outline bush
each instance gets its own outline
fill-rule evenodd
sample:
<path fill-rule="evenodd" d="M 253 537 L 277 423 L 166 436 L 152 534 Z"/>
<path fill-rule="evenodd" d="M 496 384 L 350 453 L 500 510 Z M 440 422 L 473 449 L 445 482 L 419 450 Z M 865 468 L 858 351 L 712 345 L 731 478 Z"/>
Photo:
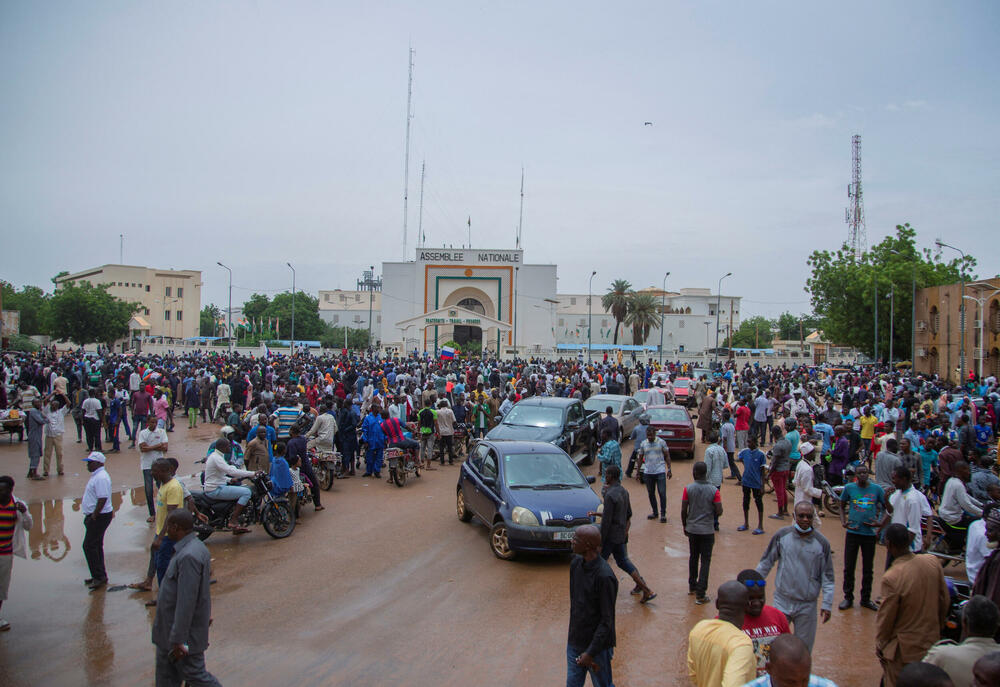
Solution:
<path fill-rule="evenodd" d="M 39 350 L 40 346 L 29 338 L 30 337 L 21 334 L 17 334 L 9 338 L 9 342 L 8 349 L 11 350 L 25 352 L 35 352 Z"/>

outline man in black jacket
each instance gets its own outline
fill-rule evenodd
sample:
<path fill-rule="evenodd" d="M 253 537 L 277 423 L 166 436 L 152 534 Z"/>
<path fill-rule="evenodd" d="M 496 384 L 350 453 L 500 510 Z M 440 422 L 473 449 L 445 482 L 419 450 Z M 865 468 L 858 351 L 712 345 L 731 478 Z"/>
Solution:
<path fill-rule="evenodd" d="M 602 544 L 601 555 L 607 562 L 613 554 L 619 568 L 628 573 L 637 584 L 630 593 L 634 595 L 642 594 L 641 603 L 645 603 L 657 596 L 648 586 L 636 567 L 629 559 L 626 548 L 632 513 L 628 491 L 620 483 L 621 469 L 616 465 L 610 465 L 605 472 L 606 486 L 604 496 L 604 506 L 601 523 L 601 534 Z M 592 516 L 598 515 L 592 512 Z"/>
<path fill-rule="evenodd" d="M 602 538 L 599 531 L 594 525 L 583 525 L 575 531 L 572 541 L 573 556 L 570 568 L 570 614 L 566 653 L 567 661 L 567 687 L 582 687 L 589 673 L 594 687 L 613 687 L 611 662 L 615 645 L 615 606 L 618 587 L 617 578 L 606 561 L 600 555 Z"/>

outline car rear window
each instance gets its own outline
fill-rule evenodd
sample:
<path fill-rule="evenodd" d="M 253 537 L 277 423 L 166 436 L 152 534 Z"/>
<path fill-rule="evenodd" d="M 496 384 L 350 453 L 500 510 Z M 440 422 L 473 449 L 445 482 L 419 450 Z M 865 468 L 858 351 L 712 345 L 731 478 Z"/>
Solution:
<path fill-rule="evenodd" d="M 690 384 L 689 380 L 683 380 L 679 379 L 674 382 L 675 388 L 684 388 L 684 389 L 688 388 Z"/>
<path fill-rule="evenodd" d="M 690 421 L 688 415 L 685 410 L 677 408 L 649 408 L 648 412 L 651 422 L 659 422 L 686 423 Z"/>

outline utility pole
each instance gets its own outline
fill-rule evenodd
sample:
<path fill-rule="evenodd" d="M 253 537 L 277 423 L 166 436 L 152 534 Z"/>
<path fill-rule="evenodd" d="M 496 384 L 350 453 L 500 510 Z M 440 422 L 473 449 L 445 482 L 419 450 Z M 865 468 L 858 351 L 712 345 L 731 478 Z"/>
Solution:
<path fill-rule="evenodd" d="M 513 343 L 515 351 L 515 357 L 517 357 L 517 329 L 518 307 L 518 279 L 519 267 L 514 267 L 514 291 L 513 314 Z"/>
<path fill-rule="evenodd" d="M 592 362 L 592 282 L 597 273 L 595 269 L 590 276 L 588 287 L 588 362 Z"/>
<path fill-rule="evenodd" d="M 369 291 L 369 312 L 368 327 L 369 349 L 373 345 L 372 332 L 372 324 L 373 295 L 375 290 L 382 291 L 382 278 L 374 278 L 374 266 L 370 266 L 368 271 L 363 272 L 361 279 L 357 280 L 357 287 L 358 291 L 365 290 Z"/>
<path fill-rule="evenodd" d="M 524 185 L 524 169 L 522 165 L 521 174 L 520 197 L 519 219 L 516 240 L 516 249 L 520 249 L 521 247 L 523 216 Z"/>
<path fill-rule="evenodd" d="M 889 341 L 889 364 L 891 368 L 893 362 L 894 340 L 893 342 L 894 332 L 894 284 L 892 284 L 890 288 L 890 316 L 889 320 L 890 324 Z"/>
<path fill-rule="evenodd" d="M 225 269 L 229 272 L 229 294 L 227 314 L 228 318 L 227 331 L 227 337 L 229 354 L 232 355 L 232 326 L 231 322 L 232 308 L 232 270 L 228 267 L 220 262 L 216 263 Z"/>
<path fill-rule="evenodd" d="M 120 260 L 119 264 L 124 264 L 123 253 L 123 249 L 124 237 L 123 233 L 121 234 L 120 235 Z"/>
<path fill-rule="evenodd" d="M 878 361 L 879 338 L 878 333 L 878 292 L 877 275 L 876 273 L 875 284 L 874 313 L 874 339 L 873 360 L 877 365 Z"/>
<path fill-rule="evenodd" d="M 404 165 L 404 198 L 403 209 L 404 213 L 403 222 L 403 255 L 404 261 L 407 257 L 407 232 L 408 210 L 408 186 L 409 164 L 410 142 L 410 132 L 412 116 L 412 93 L 413 71 L 414 64 L 413 59 L 415 51 L 411 46 L 408 50 L 408 77 L 407 100 L 406 127 L 405 142 Z"/>
<path fill-rule="evenodd" d="M 728 336 L 729 340 L 728 351 L 728 359 L 733 359 L 733 354 L 732 350 L 733 346 L 732 341 L 734 332 L 733 331 L 733 301 L 732 297 L 730 301 L 729 318 L 729 327 Z"/>
<path fill-rule="evenodd" d="M 717 297 L 716 320 L 716 329 L 715 346 L 713 366 L 713 370 L 717 368 L 719 340 L 719 324 L 721 301 L 721 284 L 724 279 L 732 275 L 732 273 L 730 272 L 721 277 L 719 281 Z"/>
<path fill-rule="evenodd" d="M 664 335 L 665 317 L 665 306 L 666 280 L 671 274 L 669 271 L 664 274 L 663 285 L 661 292 L 661 312 L 659 358 L 659 361 L 661 368 L 663 363 L 663 347 L 664 343 L 663 339 Z"/>
<path fill-rule="evenodd" d="M 294 356 L 295 352 L 295 296 L 296 288 L 295 284 L 296 274 L 294 267 L 291 266 L 290 262 L 286 262 L 286 265 L 292 270 L 293 277 L 292 287 L 293 285 L 292 297 L 291 331 L 291 351 Z"/>

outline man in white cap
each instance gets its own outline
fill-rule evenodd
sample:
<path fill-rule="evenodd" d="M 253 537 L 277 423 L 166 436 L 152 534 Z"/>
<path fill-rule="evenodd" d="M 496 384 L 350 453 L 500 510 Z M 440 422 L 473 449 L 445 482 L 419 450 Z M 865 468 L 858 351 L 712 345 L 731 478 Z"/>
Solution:
<path fill-rule="evenodd" d="M 102 452 L 94 451 L 83 459 L 91 476 L 86 486 L 81 506 L 86 531 L 82 547 L 91 575 L 85 583 L 92 592 L 106 585 L 107 581 L 103 547 L 104 535 L 114 515 L 111 500 L 112 481 L 105 468 L 106 458 Z"/>

